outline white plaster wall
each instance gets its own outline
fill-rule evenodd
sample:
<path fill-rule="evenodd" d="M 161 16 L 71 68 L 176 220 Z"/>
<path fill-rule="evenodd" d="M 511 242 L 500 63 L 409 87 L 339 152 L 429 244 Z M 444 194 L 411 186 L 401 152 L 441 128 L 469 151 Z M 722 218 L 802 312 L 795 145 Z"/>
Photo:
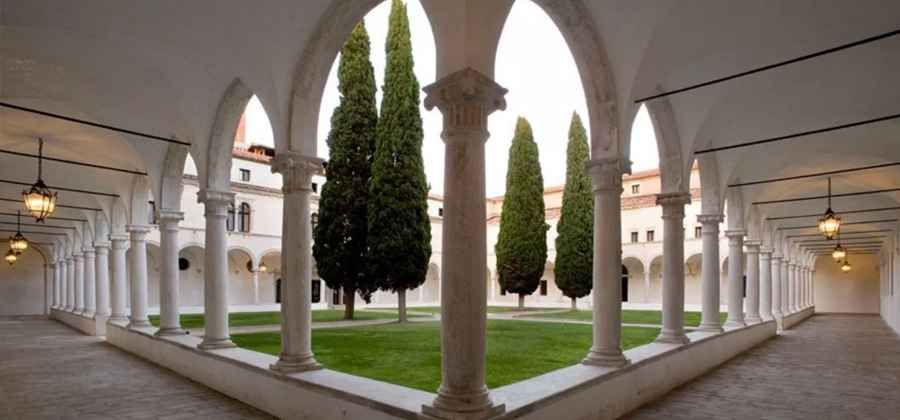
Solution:
<path fill-rule="evenodd" d="M 880 285 L 879 262 L 877 255 L 851 255 L 851 261 L 853 268 L 850 272 L 842 272 L 837 264 L 828 256 L 818 258 L 815 267 L 815 303 L 817 312 L 862 313 L 880 313 Z"/>
<path fill-rule="evenodd" d="M 897 292 L 898 287 L 897 278 L 900 273 L 900 262 L 895 254 L 895 250 L 891 247 L 882 252 L 881 261 L 883 269 L 880 271 L 881 279 L 880 298 L 881 296 L 881 316 L 890 327 L 900 335 L 900 293 Z"/>
<path fill-rule="evenodd" d="M 45 294 L 45 270 L 43 257 L 36 250 L 29 249 L 22 254 L 16 264 L 12 267 L 4 261 L 0 265 L 0 316 L 17 315 L 37 315 L 44 314 L 46 301 Z"/>

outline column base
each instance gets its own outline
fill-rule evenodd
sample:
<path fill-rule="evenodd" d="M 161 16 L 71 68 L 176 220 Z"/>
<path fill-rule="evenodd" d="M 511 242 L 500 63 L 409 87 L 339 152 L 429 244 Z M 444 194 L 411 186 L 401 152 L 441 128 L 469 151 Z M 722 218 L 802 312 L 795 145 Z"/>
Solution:
<path fill-rule="evenodd" d="M 208 340 L 204 337 L 203 341 L 198 345 L 198 349 L 205 350 L 211 350 L 233 348 L 237 345 L 228 338 L 222 339 Z"/>
<path fill-rule="evenodd" d="M 107 319 L 107 323 L 115 322 L 119 322 L 119 323 L 128 321 L 127 317 L 123 315 L 112 315 Z"/>
<path fill-rule="evenodd" d="M 627 366 L 630 362 L 621 351 L 599 351 L 591 350 L 581 362 L 583 364 L 592 366 L 616 368 Z"/>
<path fill-rule="evenodd" d="M 748 324 L 757 324 L 762 322 L 762 318 L 761 318 L 757 315 L 748 315 L 745 319 L 745 323 Z"/>
<path fill-rule="evenodd" d="M 761 317 L 762 322 L 766 322 L 770 321 L 775 320 L 775 317 L 773 315 L 769 315 L 763 314 Z"/>
<path fill-rule="evenodd" d="M 490 398 L 489 393 L 486 387 L 475 393 L 468 394 L 452 393 L 446 390 L 442 384 L 432 405 L 422 405 L 423 419 L 456 420 L 478 420 L 491 418 L 505 412 L 505 404 L 494 404 Z"/>
<path fill-rule="evenodd" d="M 280 354 L 279 359 L 276 363 L 270 365 L 270 369 L 276 372 L 284 374 L 295 373 L 321 369 L 322 365 L 317 362 L 311 352 L 305 355 L 299 356 Z"/>
<path fill-rule="evenodd" d="M 152 324 L 147 320 L 130 320 L 126 327 L 128 329 L 132 329 L 143 328 L 152 327 Z"/>
<path fill-rule="evenodd" d="M 725 324 L 722 326 L 725 328 L 733 329 L 734 328 L 742 328 L 747 326 L 746 322 L 743 320 L 726 320 Z"/>
<path fill-rule="evenodd" d="M 662 331 L 655 341 L 657 343 L 672 344 L 676 344 L 680 345 L 689 343 L 690 341 L 683 331 L 681 332 L 677 332 L 663 329 Z"/>
<path fill-rule="evenodd" d="M 172 336 L 185 335 L 189 333 L 183 329 L 179 327 L 164 327 L 166 328 L 161 328 L 153 335 L 158 336 Z"/>
<path fill-rule="evenodd" d="M 717 323 L 701 323 L 696 331 L 712 333 L 720 333 L 725 332 L 721 324 Z"/>
<path fill-rule="evenodd" d="M 90 310 L 85 310 L 81 315 L 85 317 L 87 317 L 93 319 L 95 315 L 94 311 Z"/>

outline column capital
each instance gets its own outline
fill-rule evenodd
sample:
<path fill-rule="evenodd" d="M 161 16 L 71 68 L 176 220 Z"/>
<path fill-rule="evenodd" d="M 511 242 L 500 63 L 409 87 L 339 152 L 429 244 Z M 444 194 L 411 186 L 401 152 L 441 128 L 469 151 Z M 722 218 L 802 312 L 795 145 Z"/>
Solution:
<path fill-rule="evenodd" d="M 99 253 L 101 249 L 102 250 L 107 250 L 110 248 L 111 244 L 108 242 L 95 242 L 94 247 L 96 252 Z"/>
<path fill-rule="evenodd" d="M 311 183 L 313 175 L 323 175 L 325 171 L 325 162 L 322 158 L 306 156 L 296 152 L 288 151 L 277 153 L 272 162 L 271 172 L 276 173 L 281 173 L 283 180 L 283 191 L 285 194 L 297 191 L 312 191 Z"/>
<path fill-rule="evenodd" d="M 82 253 L 85 258 L 92 257 L 93 257 L 95 253 L 95 249 L 93 248 L 85 248 Z"/>
<path fill-rule="evenodd" d="M 746 230 L 742 229 L 729 229 L 724 232 L 726 237 L 730 238 L 728 239 L 743 238 L 746 234 Z"/>
<path fill-rule="evenodd" d="M 444 77 L 430 85 L 423 87 L 426 96 L 424 103 L 427 110 L 438 108 L 443 115 L 443 128 L 442 138 L 449 143 L 473 138 L 462 134 L 475 132 L 484 135 L 479 138 L 484 142 L 487 138 L 487 118 L 493 111 L 506 109 L 505 95 L 508 91 L 490 78 L 471 68 L 467 67 Z"/>
<path fill-rule="evenodd" d="M 149 233 L 152 227 L 146 225 L 132 224 L 130 225 L 126 225 L 126 231 L 130 233 L 133 238 L 136 235 L 145 235 Z"/>
<path fill-rule="evenodd" d="M 606 191 L 612 191 L 618 194 L 622 194 L 622 175 L 625 169 L 624 162 L 621 158 L 614 157 L 612 158 L 602 158 L 589 160 L 585 163 L 585 167 L 592 179 L 594 195 Z"/>
<path fill-rule="evenodd" d="M 81 252 L 73 252 L 72 256 L 72 260 L 77 263 L 83 259 L 83 257 Z"/>
<path fill-rule="evenodd" d="M 198 203 L 202 203 L 208 206 L 214 206 L 218 205 L 223 207 L 234 201 L 235 193 L 228 191 L 223 191 L 206 189 L 202 189 L 197 194 L 197 199 Z"/>
<path fill-rule="evenodd" d="M 768 257 L 766 258 L 771 258 L 772 255 L 774 251 L 771 247 L 765 246 L 761 246 L 759 251 L 761 255 Z"/>
<path fill-rule="evenodd" d="M 160 225 L 167 223 L 178 223 L 184 219 L 184 214 L 183 212 L 172 210 L 163 209 L 158 210 L 157 219 Z"/>
<path fill-rule="evenodd" d="M 656 199 L 656 204 L 663 207 L 663 219 L 675 218 L 679 219 L 683 219 L 684 215 L 684 206 L 691 202 L 691 197 L 690 193 L 680 192 L 675 192 L 671 193 L 665 193 L 657 194 Z"/>
<path fill-rule="evenodd" d="M 751 239 L 749 240 L 745 240 L 743 245 L 747 248 L 746 252 L 749 253 L 759 253 L 762 242 L 761 240 L 755 240 Z"/>
<path fill-rule="evenodd" d="M 117 242 L 122 242 L 127 241 L 129 240 L 129 236 L 125 234 L 110 234 L 110 239 L 113 247 L 114 249 Z"/>
<path fill-rule="evenodd" d="M 724 221 L 724 215 L 720 214 L 698 214 L 697 217 L 697 221 L 702 224 L 713 224 L 717 225 Z"/>

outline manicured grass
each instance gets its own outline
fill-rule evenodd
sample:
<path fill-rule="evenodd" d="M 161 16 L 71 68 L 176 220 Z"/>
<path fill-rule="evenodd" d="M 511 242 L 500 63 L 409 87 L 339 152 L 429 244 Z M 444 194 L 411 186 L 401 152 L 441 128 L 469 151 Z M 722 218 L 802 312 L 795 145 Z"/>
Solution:
<path fill-rule="evenodd" d="M 312 330 L 312 344 L 317 360 L 330 369 L 432 392 L 436 391 L 440 383 L 440 324 L 436 322 L 411 322 L 413 323 Z M 487 386 L 494 387 L 505 385 L 578 363 L 587 353 L 591 345 L 591 325 L 585 325 L 505 320 L 487 320 Z M 276 355 L 280 352 L 280 333 L 255 333 L 231 336 L 240 347 Z M 659 329 L 626 327 L 622 332 L 623 348 L 627 349 L 651 342 L 659 333 Z"/>
<path fill-rule="evenodd" d="M 622 323 L 635 323 L 661 325 L 662 321 L 662 316 L 661 311 L 649 310 L 622 310 Z M 584 310 L 577 310 L 575 311 L 570 311 L 547 314 L 542 314 L 528 315 L 530 316 L 542 318 L 588 321 L 592 321 L 592 312 Z M 699 326 L 702 315 L 698 312 L 685 312 L 685 326 Z M 720 321 L 724 322 L 727 316 L 727 313 L 720 313 Z"/>
<path fill-rule="evenodd" d="M 526 311 L 533 311 L 552 310 L 552 308 L 545 308 L 527 307 L 523 308 L 503 306 L 487 306 L 487 313 L 502 313 Z M 441 310 L 440 306 L 432 306 L 428 307 L 407 307 L 408 311 L 415 312 L 435 314 L 440 314 Z M 387 308 L 390 310 L 395 310 L 398 308 Z"/>
<path fill-rule="evenodd" d="M 277 311 L 271 311 L 267 312 L 251 312 L 229 313 L 229 326 L 248 326 L 280 324 L 281 320 L 281 313 Z M 322 309 L 324 310 L 312 310 L 313 322 L 330 322 L 343 320 L 344 312 L 343 310 Z M 398 315 L 394 312 L 384 311 L 371 311 L 355 310 L 354 320 L 396 319 Z M 204 314 L 182 314 L 180 318 L 181 322 L 183 328 L 202 328 L 204 325 Z M 150 322 L 155 326 L 159 326 L 159 316 L 155 315 L 150 315 Z"/>

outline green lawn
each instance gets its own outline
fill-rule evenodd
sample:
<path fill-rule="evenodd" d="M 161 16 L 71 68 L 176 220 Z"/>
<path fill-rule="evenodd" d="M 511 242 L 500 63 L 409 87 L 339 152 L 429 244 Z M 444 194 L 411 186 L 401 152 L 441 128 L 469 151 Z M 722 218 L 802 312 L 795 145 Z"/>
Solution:
<path fill-rule="evenodd" d="M 487 313 L 503 313 L 523 311 L 532 311 L 551 310 L 554 308 L 546 308 L 526 307 L 521 309 L 517 307 L 499 306 L 487 306 Z M 407 307 L 408 311 L 415 312 L 435 314 L 439 314 L 442 309 L 438 306 L 432 306 L 428 307 Z M 387 308 L 390 310 L 397 310 L 397 308 Z"/>
<path fill-rule="evenodd" d="M 312 330 L 313 350 L 318 361 L 330 369 L 432 392 L 436 391 L 440 383 L 440 326 L 438 322 L 417 322 L 413 323 Z M 488 320 L 487 345 L 487 386 L 494 387 L 509 384 L 577 363 L 586 355 L 591 345 L 591 325 L 499 320 Z M 276 355 L 280 352 L 280 333 L 255 333 L 231 336 L 240 347 Z M 657 328 L 627 328 L 622 331 L 623 347 L 627 349 L 652 342 L 660 332 Z"/>
<path fill-rule="evenodd" d="M 281 313 L 278 311 L 271 311 L 267 312 L 251 312 L 229 313 L 229 326 L 247 326 L 280 324 L 281 320 Z M 343 319 L 344 314 L 343 310 L 324 309 L 322 310 L 312 310 L 313 322 L 324 322 L 339 321 Z M 398 315 L 394 312 L 386 311 L 370 311 L 356 310 L 354 318 L 356 320 L 395 319 Z M 202 328 L 204 325 L 204 314 L 183 314 L 180 316 L 182 328 Z M 159 315 L 150 315 L 150 322 L 155 326 L 159 325 Z"/>
<path fill-rule="evenodd" d="M 622 310 L 622 323 L 635 323 L 661 325 L 662 321 L 662 316 L 661 311 L 649 310 Z M 592 321 L 592 311 L 578 310 L 547 314 L 542 314 L 528 315 L 541 318 L 562 319 L 585 321 Z M 701 318 L 701 313 L 697 312 L 685 312 L 685 326 L 699 326 Z M 727 317 L 727 313 L 720 313 L 720 319 L 723 323 Z"/>

